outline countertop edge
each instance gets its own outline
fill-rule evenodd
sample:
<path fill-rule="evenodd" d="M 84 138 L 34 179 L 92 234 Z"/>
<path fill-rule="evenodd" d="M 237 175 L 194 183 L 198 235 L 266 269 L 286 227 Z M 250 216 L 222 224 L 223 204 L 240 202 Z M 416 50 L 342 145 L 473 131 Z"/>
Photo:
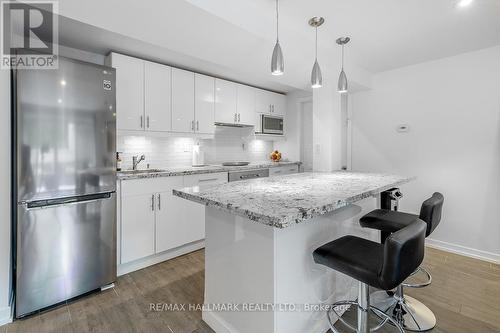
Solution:
<path fill-rule="evenodd" d="M 303 163 L 299 161 L 291 161 L 289 162 L 280 162 L 276 164 L 264 164 L 250 165 L 238 167 L 231 166 L 229 167 L 221 166 L 217 166 L 212 169 L 200 169 L 198 170 L 194 169 L 174 171 L 168 171 L 154 172 L 139 174 L 124 175 L 117 171 L 117 180 L 147 179 L 149 178 L 168 177 L 189 175 L 202 174 L 206 174 L 223 172 L 240 171 L 273 168 L 297 164 L 295 165 L 300 165 Z"/>

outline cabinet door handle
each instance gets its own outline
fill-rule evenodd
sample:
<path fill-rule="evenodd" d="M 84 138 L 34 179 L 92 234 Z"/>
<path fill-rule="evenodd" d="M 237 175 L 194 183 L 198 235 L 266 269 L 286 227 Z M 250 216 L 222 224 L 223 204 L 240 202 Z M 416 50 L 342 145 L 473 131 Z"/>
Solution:
<path fill-rule="evenodd" d="M 193 132 L 195 128 L 194 125 L 194 120 L 192 120 L 191 123 L 191 129 Z"/>
<path fill-rule="evenodd" d="M 237 122 L 237 115 L 235 112 L 234 117 L 234 122 Z"/>
<path fill-rule="evenodd" d="M 274 114 L 274 105 L 272 105 L 272 111 Z"/>
<path fill-rule="evenodd" d="M 147 128 L 151 127 L 150 126 L 150 120 L 148 115 L 146 118 L 147 124 Z"/>
<path fill-rule="evenodd" d="M 238 113 L 238 122 L 240 122 L 240 113 Z"/>
<path fill-rule="evenodd" d="M 199 181 L 199 183 L 204 182 L 215 181 L 219 178 L 212 178 L 208 179 L 199 179 L 198 183 Z"/>
<path fill-rule="evenodd" d="M 271 113 L 272 112 L 272 108 L 270 104 L 269 106 L 269 112 Z"/>
<path fill-rule="evenodd" d="M 240 178 L 241 179 L 255 178 L 259 178 L 261 176 L 258 174 L 250 174 L 246 175 L 241 175 Z"/>
<path fill-rule="evenodd" d="M 140 128 L 143 128 L 143 117 L 141 114 L 140 119 Z"/>
<path fill-rule="evenodd" d="M 196 130 L 199 131 L 199 121 L 196 121 Z"/>
<path fill-rule="evenodd" d="M 155 197 L 153 193 L 152 197 L 151 206 L 151 210 L 154 211 L 155 203 Z"/>
<path fill-rule="evenodd" d="M 161 196 L 162 195 L 158 194 L 158 210 L 161 210 Z"/>

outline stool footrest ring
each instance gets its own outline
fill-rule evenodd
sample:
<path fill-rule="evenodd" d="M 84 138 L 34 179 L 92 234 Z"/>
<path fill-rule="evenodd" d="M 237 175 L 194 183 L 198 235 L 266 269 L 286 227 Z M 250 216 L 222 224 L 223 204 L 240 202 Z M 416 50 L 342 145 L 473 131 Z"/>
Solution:
<path fill-rule="evenodd" d="M 420 267 L 414 272 L 409 276 L 413 276 L 415 275 L 420 271 L 421 271 L 426 274 L 427 278 L 427 280 L 426 282 L 413 284 L 409 283 L 404 283 L 403 281 L 402 285 L 405 287 L 416 288 L 422 288 L 427 286 L 431 284 L 432 282 L 432 277 L 430 273 L 422 267 Z"/>
<path fill-rule="evenodd" d="M 338 313 L 334 308 L 341 306 L 349 306 L 353 305 L 359 308 L 359 304 L 355 301 L 340 301 L 332 304 L 330 309 L 327 313 L 330 328 L 333 333 L 340 333 L 337 328 L 334 327 L 334 321 L 339 320 L 340 322 L 351 330 L 355 332 L 357 331 L 357 328 L 346 322 L 344 318 L 340 315 Z M 398 329 L 400 333 L 405 333 L 404 329 L 401 326 L 397 321 L 390 316 L 385 313 L 381 310 L 371 305 L 370 304 L 369 309 L 377 315 L 377 316 L 383 320 L 376 326 L 370 329 L 370 332 L 375 332 L 381 328 L 388 322 L 389 322 Z M 332 318 L 332 311 L 336 318 Z"/>

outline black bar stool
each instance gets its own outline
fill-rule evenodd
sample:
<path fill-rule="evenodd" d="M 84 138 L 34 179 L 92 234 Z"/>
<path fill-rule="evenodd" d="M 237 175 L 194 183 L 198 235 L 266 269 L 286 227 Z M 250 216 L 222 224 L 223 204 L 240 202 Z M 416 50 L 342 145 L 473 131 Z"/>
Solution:
<path fill-rule="evenodd" d="M 360 333 L 366 333 L 370 332 L 368 319 L 369 309 L 384 320 L 371 331 L 378 329 L 388 321 L 398 328 L 400 332 L 404 333 L 403 329 L 395 319 L 370 304 L 369 285 L 383 290 L 391 290 L 399 285 L 418 268 L 424 257 L 425 236 L 426 224 L 417 218 L 410 224 L 387 237 L 386 242 L 382 244 L 354 236 L 345 236 L 325 244 L 314 251 L 313 256 L 315 262 L 329 267 L 345 274 L 359 281 L 358 301 L 342 301 L 334 303 L 327 313 L 331 329 L 334 333 L 338 333 L 333 321 L 338 319 L 352 329 Z M 343 320 L 335 309 L 347 305 L 356 305 L 358 316 L 357 329 Z M 337 318 L 331 318 L 332 313 Z"/>
<path fill-rule="evenodd" d="M 371 295 L 372 301 L 376 306 L 392 317 L 397 320 L 404 329 L 414 331 L 424 331 L 432 329 L 436 324 L 436 318 L 432 311 L 420 301 L 404 294 L 403 287 L 421 288 L 429 285 L 432 281 L 432 276 L 422 266 L 410 275 L 420 272 L 426 273 L 426 282 L 417 284 L 413 284 L 403 283 L 398 286 L 395 293 L 383 291 L 377 291 Z M 360 219 L 360 223 L 362 227 L 376 229 L 381 231 L 381 241 L 383 244 L 388 236 L 412 223 L 416 218 L 426 222 L 426 238 L 433 232 L 440 222 L 444 197 L 441 193 L 435 192 L 430 198 L 424 201 L 421 207 L 420 215 L 411 214 L 385 209 L 377 209 L 367 214 Z"/>

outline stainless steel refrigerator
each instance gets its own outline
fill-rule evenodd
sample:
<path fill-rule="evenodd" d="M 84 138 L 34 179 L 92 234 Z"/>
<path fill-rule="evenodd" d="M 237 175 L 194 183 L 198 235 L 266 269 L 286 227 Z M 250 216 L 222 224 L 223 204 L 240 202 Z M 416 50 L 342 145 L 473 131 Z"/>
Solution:
<path fill-rule="evenodd" d="M 58 69 L 21 69 L 12 72 L 13 106 L 14 195 L 17 205 L 14 220 L 14 272 L 16 317 L 21 317 L 41 309 L 112 283 L 116 277 L 116 163 L 115 70 L 110 68 L 60 57 Z"/>

